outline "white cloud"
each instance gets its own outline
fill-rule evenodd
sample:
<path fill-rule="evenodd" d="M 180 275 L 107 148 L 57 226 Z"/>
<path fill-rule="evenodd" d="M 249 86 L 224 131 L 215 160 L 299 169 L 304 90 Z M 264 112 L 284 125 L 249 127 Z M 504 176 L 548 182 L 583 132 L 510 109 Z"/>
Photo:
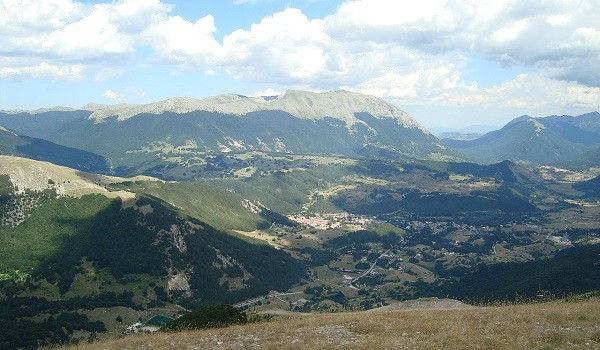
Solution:
<path fill-rule="evenodd" d="M 408 77 L 421 76 L 420 80 L 424 81 L 427 72 L 443 71 L 454 79 L 458 76 L 457 69 L 464 64 L 456 54 L 444 55 L 431 55 L 403 46 L 385 42 L 380 43 L 369 41 L 336 41 L 326 32 L 327 20 L 310 20 L 298 9 L 289 8 L 283 11 L 263 19 L 260 23 L 254 24 L 247 30 L 238 30 L 224 38 L 220 64 L 224 65 L 227 72 L 241 79 L 285 85 L 309 85 L 315 88 L 328 89 L 335 89 L 341 86 L 369 86 L 371 91 L 378 89 L 377 82 L 382 87 L 391 86 L 388 82 L 394 77 Z M 428 86 L 437 88 L 430 77 Z M 442 86 L 447 86 L 447 81 L 441 80 Z M 426 91 L 423 86 L 419 91 Z"/>
<path fill-rule="evenodd" d="M 21 61 L 35 61 L 31 66 L 40 66 L 44 63 L 54 67 L 64 67 L 68 66 L 106 69 L 106 66 L 121 64 L 131 58 L 138 46 L 145 44 L 141 39 L 142 35 L 152 24 L 165 19 L 170 7 L 157 0 L 122 0 L 117 2 L 89 5 L 69 0 L 9 1 L 0 1 L 0 57 L 11 58 L 11 64 L 4 69 L 20 70 Z M 59 72 L 48 76 L 71 78 L 73 74 Z"/>
<path fill-rule="evenodd" d="M 83 65 L 54 65 L 42 60 L 39 64 L 28 66 L 4 66 L 0 67 L 0 78 L 14 80 L 27 80 L 34 79 L 55 81 L 64 80 L 74 80 L 83 78 L 85 69 Z"/>
<path fill-rule="evenodd" d="M 110 89 L 106 90 L 103 95 L 106 98 L 112 102 L 120 102 L 125 100 L 125 96 L 122 94 L 117 92 Z"/>
<path fill-rule="evenodd" d="M 417 60 L 423 55 L 444 55 L 449 52 L 475 53 L 504 64 L 534 67 L 555 78 L 582 82 L 589 85 L 600 86 L 600 73 L 585 74 L 577 67 L 594 65 L 600 52 L 600 37 L 595 14 L 600 12 L 600 2 L 584 2 L 577 5 L 557 0 L 541 2 L 524 2 L 516 0 L 481 1 L 473 0 L 423 0 L 411 3 L 385 0 L 362 0 L 346 1 L 331 15 L 323 19 L 309 20 L 300 10 L 291 8 L 267 17 L 247 29 L 241 29 L 226 35 L 222 43 L 215 41 L 216 23 L 210 15 L 192 22 L 177 16 L 169 16 L 172 6 L 157 0 L 128 0 L 90 5 L 69 0 L 3 1 L 0 5 L 0 55 L 15 57 L 38 57 L 38 64 L 44 61 L 57 65 L 69 63 L 88 64 L 92 63 L 115 64 L 128 60 L 139 47 L 151 45 L 159 61 L 190 67 L 197 67 L 207 71 L 224 68 L 234 76 L 249 80 L 296 83 L 301 82 L 343 85 L 347 83 L 376 77 L 372 74 L 378 64 L 385 72 L 391 69 L 404 70 L 406 54 L 396 60 L 390 52 L 409 52 Z M 261 0 L 238 0 L 239 3 Z"/>
<path fill-rule="evenodd" d="M 527 29 L 531 22 L 527 19 L 523 19 L 518 21 L 511 23 L 498 29 L 491 34 L 491 40 L 503 44 L 507 44 L 512 41 L 519 38 L 520 35 Z"/>
<path fill-rule="evenodd" d="M 111 89 L 106 90 L 103 94 L 104 97 L 114 103 L 115 102 L 135 101 L 147 95 L 146 94 L 146 90 L 133 86 L 126 86 L 122 92 Z"/>
<path fill-rule="evenodd" d="M 277 96 L 282 94 L 282 92 L 275 90 L 272 88 L 267 88 L 267 89 L 259 91 L 257 91 L 253 94 L 249 95 L 252 97 L 274 96 Z"/>
<path fill-rule="evenodd" d="M 440 50 L 452 49 L 462 45 L 466 45 L 469 38 L 460 34 L 466 31 L 476 13 L 476 7 L 465 1 L 425 0 L 413 2 L 382 0 L 359 0 L 357 1 L 348 1 L 341 5 L 337 12 L 326 18 L 326 30 L 331 36 L 343 41 L 361 41 L 368 40 L 380 43 L 387 42 L 435 51 Z"/>
<path fill-rule="evenodd" d="M 42 0 L 40 1 L 4 2 L 0 7 L 0 54 L 51 58 L 57 60 L 86 62 L 91 61 L 118 59 L 125 55 L 131 55 L 135 49 L 137 35 L 149 28 L 151 24 L 165 16 L 170 7 L 157 0 L 125 0 L 108 4 L 103 3 L 91 6 L 67 0 Z"/>
<path fill-rule="evenodd" d="M 117 24 L 121 32 L 125 33 L 134 34 L 141 33 L 149 28 L 153 24 L 165 20 L 168 13 L 172 10 L 173 6 L 163 3 L 159 0 L 124 0 L 110 5 L 110 21 Z"/>
<path fill-rule="evenodd" d="M 490 20 L 475 27 L 477 36 L 471 49 L 482 54 L 487 58 L 511 65 L 537 69 L 546 76 L 568 81 L 573 81 L 594 86 L 600 86 L 600 72 L 590 69 L 588 76 L 581 74 L 581 66 L 589 66 L 591 62 L 593 68 L 600 68 L 597 58 L 600 54 L 600 40 L 593 40 L 598 27 L 594 14 L 600 12 L 600 2 L 593 1 L 574 4 L 569 2 L 555 1 L 535 2 L 516 2 L 507 3 L 503 12 Z"/>
<path fill-rule="evenodd" d="M 145 64 L 166 63 L 173 65 L 172 75 L 184 74 L 187 69 L 199 70 L 209 76 L 223 71 L 237 79 L 283 87 L 300 86 L 315 90 L 344 88 L 369 93 L 405 104 L 472 105 L 481 104 L 531 108 L 548 104 L 597 108 L 600 83 L 600 32 L 596 17 L 600 10 L 599 1 L 570 2 L 559 0 L 538 1 L 502 0 L 422 0 L 415 2 L 387 0 L 353 0 L 342 3 L 335 12 L 324 18 L 310 19 L 298 9 L 289 8 L 265 17 L 259 22 L 224 35 L 222 42 L 215 40 L 218 24 L 211 14 L 191 21 L 171 14 L 172 6 L 159 0 L 122 0 L 91 5 L 69 0 L 11 1 L 3 0 L 0 7 L 0 77 L 14 79 L 78 79 L 86 76 L 102 81 L 121 73 L 139 50 L 151 48 L 154 60 Z M 478 56 L 510 66 L 518 66 L 531 73 L 525 76 L 511 77 L 493 87 L 479 88 L 477 81 L 464 81 L 463 74 L 469 66 L 468 56 Z M 132 91 L 116 92 L 113 98 L 135 95 Z M 240 4 L 261 0 L 234 0 Z"/>
<path fill-rule="evenodd" d="M 486 58 L 503 64 L 537 68 L 550 77 L 600 86 L 600 73 L 591 72 L 592 77 L 584 76 L 577 67 L 598 61 L 600 46 L 598 42 L 596 13 L 600 13 L 600 2 L 594 1 L 573 3 L 562 1 L 529 2 L 514 0 L 497 0 L 492 1 L 424 0 L 415 3 L 383 0 L 358 0 L 348 1 L 341 5 L 337 12 L 326 18 L 326 32 L 337 42 L 366 41 L 380 43 L 392 43 L 430 54 L 457 51 L 480 54 Z M 577 45 L 577 50 L 567 49 L 572 45 Z"/>
<path fill-rule="evenodd" d="M 252 25 L 249 30 L 238 30 L 223 38 L 223 54 L 221 58 L 221 64 L 225 65 L 226 71 L 231 74 L 247 80 L 299 82 L 312 79 L 321 74 L 324 70 L 328 57 L 325 51 L 330 39 L 327 35 L 323 33 L 321 20 L 310 20 L 298 9 L 289 8 L 283 11 L 264 18 L 260 23 Z"/>
<path fill-rule="evenodd" d="M 381 75 L 368 80 L 354 87 L 347 87 L 347 89 L 354 89 L 360 92 L 373 95 L 382 98 L 395 100 L 403 105 L 423 103 L 431 100 L 460 88 L 464 90 L 469 90 L 468 86 L 464 85 L 461 81 L 460 75 L 452 64 L 449 64 L 445 67 L 441 65 L 430 68 L 423 67 L 410 71 L 388 70 Z"/>
<path fill-rule="evenodd" d="M 221 50 L 219 44 L 214 40 L 213 35 L 216 29 L 213 17 L 209 15 L 200 19 L 193 23 L 186 20 L 178 16 L 168 18 L 168 19 L 154 23 L 143 35 L 146 41 L 150 43 L 155 51 L 156 55 L 162 60 L 186 66 L 195 66 L 206 67 L 215 62 Z"/>
<path fill-rule="evenodd" d="M 566 110 L 570 108 L 596 109 L 600 104 L 600 87 L 590 87 L 575 83 L 556 80 L 536 74 L 520 74 L 514 78 L 492 87 L 481 89 L 474 85 L 469 88 L 462 87 L 435 98 L 432 102 L 439 105 L 456 106 L 482 105 L 489 107 L 500 107 L 518 110 L 523 113 L 540 111 L 544 110 L 550 113 L 557 110 Z"/>
<path fill-rule="evenodd" d="M 100 82 L 104 82 L 125 72 L 125 71 L 124 67 L 120 66 L 104 66 L 100 68 L 97 68 L 95 73 L 94 76 L 94 80 Z"/>
<path fill-rule="evenodd" d="M 46 0 L 34 1 L 30 0 L 14 1 L 5 1 L 0 2 L 0 30 L 1 36 L 15 36 L 20 37 L 24 35 L 31 35 L 39 33 L 44 33 L 63 28 L 68 24 L 79 19 L 88 11 L 87 6 L 80 3 L 74 3 L 68 0 Z"/>
<path fill-rule="evenodd" d="M 207 76 L 214 76 L 218 74 L 214 71 L 215 70 L 209 68 L 204 71 L 204 74 Z"/>
<path fill-rule="evenodd" d="M 567 25 L 571 23 L 572 21 L 572 16 L 568 15 L 561 14 L 559 15 L 551 16 L 547 18 L 546 17 L 546 22 L 552 26 L 558 26 Z"/>

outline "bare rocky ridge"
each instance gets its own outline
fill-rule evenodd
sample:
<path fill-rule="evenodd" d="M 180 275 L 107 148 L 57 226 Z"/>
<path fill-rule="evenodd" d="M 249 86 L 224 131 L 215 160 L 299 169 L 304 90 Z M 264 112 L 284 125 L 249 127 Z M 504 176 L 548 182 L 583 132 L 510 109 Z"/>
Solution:
<path fill-rule="evenodd" d="M 0 131 L 3 131 L 11 134 L 15 136 L 18 136 L 18 134 L 17 134 L 12 131 L 5 128 L 1 126 L 0 127 Z"/>
<path fill-rule="evenodd" d="M 345 121 L 348 126 L 363 122 L 355 117 L 355 113 L 368 113 L 378 118 L 393 118 L 408 128 L 416 128 L 424 132 L 429 133 L 426 129 L 407 114 L 394 106 L 380 99 L 374 97 L 341 90 L 324 93 L 318 93 L 290 90 L 281 95 L 272 98 L 258 97 L 254 98 L 233 94 L 224 94 L 204 99 L 182 98 L 176 98 L 154 103 L 142 105 L 135 105 L 123 104 L 111 106 L 94 104 L 87 105 L 83 109 L 94 111 L 89 118 L 101 123 L 107 117 L 116 116 L 118 120 L 125 120 L 139 114 L 161 114 L 165 112 L 173 112 L 181 114 L 201 110 L 239 116 L 262 110 L 283 111 L 302 119 L 322 119 L 326 117 L 331 117 Z"/>

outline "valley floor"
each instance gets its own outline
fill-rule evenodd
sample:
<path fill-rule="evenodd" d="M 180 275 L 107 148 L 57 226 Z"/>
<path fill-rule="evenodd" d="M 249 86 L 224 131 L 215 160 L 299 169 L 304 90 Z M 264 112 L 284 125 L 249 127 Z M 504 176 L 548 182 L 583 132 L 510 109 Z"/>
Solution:
<path fill-rule="evenodd" d="M 600 349 L 600 299 L 591 299 L 583 301 L 569 302 L 561 301 L 524 305 L 423 309 L 395 310 L 326 314 L 305 314 L 301 316 L 293 316 L 287 313 L 276 316 L 276 321 L 217 329 L 176 333 L 157 333 L 150 335 L 134 336 L 91 344 L 80 345 L 69 349 L 312 349 L 565 349 Z"/>

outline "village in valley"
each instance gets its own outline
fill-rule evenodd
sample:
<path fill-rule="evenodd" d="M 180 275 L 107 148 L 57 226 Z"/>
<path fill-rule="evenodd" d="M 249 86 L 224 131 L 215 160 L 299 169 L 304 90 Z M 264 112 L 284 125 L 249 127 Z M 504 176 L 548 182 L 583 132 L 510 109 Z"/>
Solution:
<path fill-rule="evenodd" d="M 256 299 L 239 303 L 244 309 L 255 310 L 279 308 L 286 310 L 306 311 L 311 310 L 353 310 L 373 307 L 412 298 L 424 284 L 435 284 L 436 280 L 452 278 L 450 272 L 473 267 L 481 263 L 522 262 L 549 255 L 583 242 L 599 242 L 597 222 L 592 225 L 585 218 L 596 214 L 599 208 L 587 206 L 568 209 L 577 213 L 566 212 L 549 218 L 531 217 L 498 218 L 482 224 L 464 217 L 421 217 L 414 215 L 400 216 L 396 214 L 382 215 L 358 215 L 345 212 L 328 213 L 301 212 L 287 215 L 289 219 L 300 225 L 295 227 L 273 225 L 269 230 L 265 230 L 262 237 L 281 249 L 285 249 L 302 258 L 313 260 L 309 282 L 287 292 L 274 292 Z"/>

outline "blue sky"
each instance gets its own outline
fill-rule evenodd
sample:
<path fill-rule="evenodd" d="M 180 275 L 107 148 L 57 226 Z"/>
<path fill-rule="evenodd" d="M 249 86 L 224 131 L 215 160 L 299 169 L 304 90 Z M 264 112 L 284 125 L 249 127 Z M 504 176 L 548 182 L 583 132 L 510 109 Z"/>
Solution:
<path fill-rule="evenodd" d="M 290 89 L 321 91 L 347 89 L 380 97 L 406 111 L 426 126 L 462 127 L 475 124 L 501 125 L 520 115 L 580 114 L 600 109 L 600 29 L 595 14 L 600 13 L 600 2 L 551 0 L 542 2 L 507 0 L 488 1 L 470 0 L 422 0 L 418 2 L 387 0 L 203 0 L 199 1 L 127 0 L 81 2 L 70 0 L 3 0 L 0 4 L 0 110 L 33 109 L 60 105 L 78 108 L 90 102 L 108 104 L 153 102 L 179 96 L 202 98 L 228 92 L 249 95 L 274 94 Z"/>

